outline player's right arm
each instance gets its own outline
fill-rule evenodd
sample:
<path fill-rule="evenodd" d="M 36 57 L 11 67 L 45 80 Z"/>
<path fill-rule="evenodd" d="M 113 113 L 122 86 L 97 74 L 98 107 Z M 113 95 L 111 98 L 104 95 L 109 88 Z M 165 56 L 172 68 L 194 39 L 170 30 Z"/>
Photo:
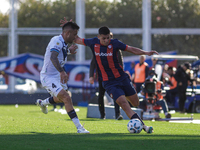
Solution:
<path fill-rule="evenodd" d="M 64 70 L 61 66 L 58 60 L 58 55 L 59 53 L 55 51 L 53 51 L 52 50 L 50 59 L 55 68 L 60 72 L 61 82 L 61 83 L 65 84 L 63 83 L 67 83 L 68 79 L 68 76 Z"/>
<path fill-rule="evenodd" d="M 51 60 L 55 68 L 60 72 L 64 71 L 64 70 L 61 66 L 58 60 L 58 58 L 57 58 L 59 53 L 55 51 L 52 51 L 51 54 L 50 60 Z"/>
<path fill-rule="evenodd" d="M 95 65 L 95 61 L 94 57 L 93 57 L 90 64 L 90 71 L 89 72 L 90 76 L 89 80 L 90 84 L 94 84 L 94 75 Z"/>

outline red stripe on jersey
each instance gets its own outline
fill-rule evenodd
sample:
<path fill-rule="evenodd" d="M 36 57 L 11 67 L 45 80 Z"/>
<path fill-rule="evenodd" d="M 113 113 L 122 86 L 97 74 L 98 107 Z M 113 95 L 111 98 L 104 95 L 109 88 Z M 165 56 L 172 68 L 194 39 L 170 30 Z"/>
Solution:
<path fill-rule="evenodd" d="M 83 37 L 82 41 L 84 45 L 85 46 L 87 45 L 84 43 L 84 39 Z"/>
<path fill-rule="evenodd" d="M 108 79 L 108 77 L 102 64 L 100 56 L 100 44 L 95 44 L 94 46 L 94 50 L 96 58 L 96 60 L 102 75 L 102 79 L 103 81 L 107 81 Z"/>
<path fill-rule="evenodd" d="M 118 70 L 118 68 L 117 70 L 114 64 L 113 57 L 113 46 L 112 45 L 108 45 L 107 50 L 107 58 L 109 66 L 109 67 L 112 71 L 113 75 L 114 73 L 115 78 L 117 78 L 121 76 Z"/>
<path fill-rule="evenodd" d="M 126 45 L 126 47 L 124 51 L 126 51 L 128 47 L 128 45 Z"/>

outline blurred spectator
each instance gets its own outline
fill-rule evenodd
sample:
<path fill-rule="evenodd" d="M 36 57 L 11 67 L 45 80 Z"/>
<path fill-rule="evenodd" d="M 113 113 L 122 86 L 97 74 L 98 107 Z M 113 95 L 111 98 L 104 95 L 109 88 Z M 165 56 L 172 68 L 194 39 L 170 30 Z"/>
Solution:
<path fill-rule="evenodd" d="M 153 67 L 155 71 L 155 73 L 157 74 L 157 78 L 160 82 L 161 79 L 162 73 L 162 67 L 159 63 L 158 65 L 157 60 L 159 59 L 155 58 L 152 57 L 151 61 L 152 59 L 152 68 L 151 66 L 150 71 Z"/>
<path fill-rule="evenodd" d="M 139 93 L 141 89 L 141 87 L 148 75 L 149 70 L 149 66 L 148 65 L 145 61 L 146 57 L 145 55 L 141 55 L 139 61 L 140 62 L 136 64 L 135 68 L 134 81 L 134 85 L 135 83 L 137 93 Z"/>
<path fill-rule="evenodd" d="M 146 81 L 151 82 L 152 82 L 156 83 L 155 88 L 155 90 L 156 94 L 152 94 L 151 92 L 151 97 L 150 99 L 148 94 L 149 94 L 146 90 L 145 85 L 147 84 L 146 82 L 142 85 L 142 89 L 141 94 L 145 96 L 145 100 L 141 101 L 140 102 L 140 108 L 142 108 L 145 112 L 146 110 L 146 106 L 148 103 L 153 104 L 155 104 L 161 106 L 165 115 L 166 118 L 171 118 L 171 114 L 169 113 L 168 112 L 168 107 L 166 102 L 164 98 L 163 97 L 165 94 L 163 83 L 161 81 L 157 80 L 156 74 L 154 68 L 151 68 L 153 69 L 149 71 L 149 75 L 146 79 Z"/>
<path fill-rule="evenodd" d="M 133 82 L 135 70 L 135 62 L 133 62 L 135 61 L 131 62 L 130 67 L 129 66 L 128 70 L 125 71 L 129 76 L 132 82 Z"/>
<path fill-rule="evenodd" d="M 191 65 L 189 65 L 191 64 L 187 62 L 178 67 L 174 77 L 175 77 L 175 78 L 177 82 L 178 93 L 179 99 L 179 107 L 180 113 L 184 113 L 185 112 L 184 108 L 186 99 L 186 90 L 188 86 L 188 81 L 190 81 L 190 77 L 189 74 L 187 74 L 188 71 L 186 70 L 189 70 Z"/>
<path fill-rule="evenodd" d="M 135 61 L 131 62 L 131 65 L 129 71 L 131 75 L 135 73 L 135 62 L 133 62 Z"/>
<path fill-rule="evenodd" d="M 200 85 L 200 65 L 197 67 L 193 69 L 195 70 L 193 75 L 195 82 L 196 80 L 196 85 Z"/>
<path fill-rule="evenodd" d="M 175 100 L 175 97 L 178 92 L 177 87 L 177 82 L 174 76 L 174 67 L 168 67 L 168 71 L 169 77 L 165 77 L 164 79 L 166 83 L 166 84 L 164 85 L 169 87 L 169 90 L 166 90 L 166 100 L 168 103 L 173 105 Z"/>
<path fill-rule="evenodd" d="M 165 82 L 164 81 L 164 79 L 167 77 L 169 77 L 168 70 L 168 66 L 169 68 L 168 64 L 165 64 L 163 68 L 161 79 L 161 81 Z"/>

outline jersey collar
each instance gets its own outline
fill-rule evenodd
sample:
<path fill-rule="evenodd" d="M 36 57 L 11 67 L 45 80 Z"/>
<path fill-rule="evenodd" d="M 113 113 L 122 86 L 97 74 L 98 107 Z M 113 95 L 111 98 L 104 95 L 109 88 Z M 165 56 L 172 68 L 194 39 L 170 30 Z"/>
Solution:
<path fill-rule="evenodd" d="M 62 36 L 62 34 L 60 34 L 59 37 L 62 42 L 65 43 L 66 46 L 67 44 L 64 40 Z"/>
<path fill-rule="evenodd" d="M 101 46 L 106 46 L 102 44 L 101 45 L 100 39 L 99 42 Z M 111 40 L 110 38 L 109 43 L 107 46 L 110 45 Z"/>

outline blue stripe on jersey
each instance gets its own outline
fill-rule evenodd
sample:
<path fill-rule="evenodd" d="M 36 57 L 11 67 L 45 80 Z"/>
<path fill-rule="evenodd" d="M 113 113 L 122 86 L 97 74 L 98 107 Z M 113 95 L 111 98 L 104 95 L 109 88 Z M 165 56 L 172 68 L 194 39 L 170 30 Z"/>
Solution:
<path fill-rule="evenodd" d="M 51 51 L 55 51 L 59 53 L 59 50 L 58 50 L 54 48 L 53 48 L 49 51 L 53 52 Z"/>

